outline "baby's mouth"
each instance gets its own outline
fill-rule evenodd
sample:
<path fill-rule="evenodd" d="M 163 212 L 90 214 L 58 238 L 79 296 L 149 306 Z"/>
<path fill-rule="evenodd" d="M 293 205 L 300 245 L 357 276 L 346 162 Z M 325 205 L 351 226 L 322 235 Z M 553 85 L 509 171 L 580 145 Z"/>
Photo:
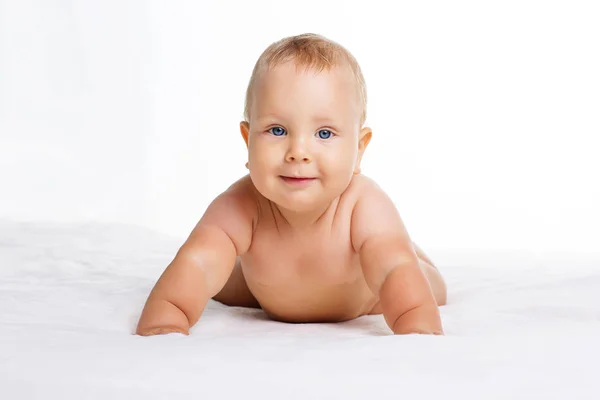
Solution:
<path fill-rule="evenodd" d="M 281 179 L 285 182 L 289 184 L 297 185 L 301 185 L 310 183 L 316 179 L 317 178 L 307 177 L 296 177 L 280 176 Z"/>

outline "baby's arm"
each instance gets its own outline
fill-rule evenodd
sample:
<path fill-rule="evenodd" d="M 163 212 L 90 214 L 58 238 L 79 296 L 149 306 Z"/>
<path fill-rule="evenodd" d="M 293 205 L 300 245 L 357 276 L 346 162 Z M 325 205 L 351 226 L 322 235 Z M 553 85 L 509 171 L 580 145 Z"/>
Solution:
<path fill-rule="evenodd" d="M 352 242 L 355 249 L 359 254 L 365 278 L 372 291 L 379 294 L 381 307 L 387 324 L 395 334 L 421 333 L 430 334 L 443 334 L 439 311 L 435 298 L 426 277 L 420 267 L 412 242 L 396 208 L 391 200 L 377 185 L 370 181 L 365 181 L 366 188 L 362 191 L 353 211 L 352 222 Z"/>
<path fill-rule="evenodd" d="M 245 253 L 250 244 L 252 229 L 252 208 L 243 192 L 238 186 L 234 186 L 214 200 L 157 282 L 147 300 L 138 324 L 136 334 L 144 336 L 177 332 L 189 335 L 189 330 L 199 319 L 209 299 L 216 295 L 224 286 L 232 272 L 237 256 Z"/>

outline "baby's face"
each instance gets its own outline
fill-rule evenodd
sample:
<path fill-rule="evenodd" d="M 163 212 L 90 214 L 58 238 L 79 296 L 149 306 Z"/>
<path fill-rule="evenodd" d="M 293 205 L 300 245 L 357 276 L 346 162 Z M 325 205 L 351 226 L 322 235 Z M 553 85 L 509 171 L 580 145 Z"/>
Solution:
<path fill-rule="evenodd" d="M 280 206 L 293 211 L 309 211 L 326 204 L 339 195 L 346 189 L 358 167 L 364 146 L 359 149 L 360 125 L 360 105 L 358 100 L 357 85 L 349 68 L 336 68 L 316 74 L 314 70 L 297 69 L 292 61 L 263 73 L 256 83 L 250 124 L 242 123 L 241 130 L 248 147 L 250 176 L 256 188 L 264 196 Z M 366 128 L 362 132 L 362 136 L 368 136 L 367 143 L 371 132 Z"/>

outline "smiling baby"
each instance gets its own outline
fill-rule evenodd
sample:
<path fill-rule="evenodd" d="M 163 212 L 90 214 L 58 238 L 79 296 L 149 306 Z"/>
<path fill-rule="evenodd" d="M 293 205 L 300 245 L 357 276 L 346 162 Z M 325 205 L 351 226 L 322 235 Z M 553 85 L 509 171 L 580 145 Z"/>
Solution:
<path fill-rule="evenodd" d="M 366 117 L 366 87 L 360 67 L 354 57 L 342 46 L 320 35 L 304 34 L 279 40 L 265 49 L 255 65 L 246 94 L 245 120 L 240 123 L 240 131 L 248 149 L 248 173 L 215 198 L 155 285 L 148 298 L 137 326 L 137 334 L 144 336 L 177 332 L 185 334 L 197 323 L 211 298 L 227 305 L 260 308 L 273 320 L 300 323 L 345 321 L 369 314 L 382 314 L 394 334 L 443 334 L 438 306 L 446 303 L 446 285 L 436 267 L 412 241 L 393 202 L 379 186 L 360 172 L 361 159 L 372 137 L 372 130 L 364 125 Z"/>

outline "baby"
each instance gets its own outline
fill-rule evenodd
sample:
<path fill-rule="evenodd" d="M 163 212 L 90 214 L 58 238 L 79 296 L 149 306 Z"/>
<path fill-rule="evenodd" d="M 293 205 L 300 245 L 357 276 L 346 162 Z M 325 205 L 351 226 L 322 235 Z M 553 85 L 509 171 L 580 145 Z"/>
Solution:
<path fill-rule="evenodd" d="M 185 334 L 196 324 L 210 298 L 230 306 L 262 308 L 268 317 L 278 321 L 299 323 L 347 321 L 363 315 L 382 314 L 394 334 L 443 334 L 438 307 L 446 303 L 446 287 L 443 279 L 431 261 L 412 241 L 392 201 L 374 181 L 361 174 L 360 163 L 373 131 L 363 126 L 366 118 L 366 88 L 361 70 L 355 59 L 344 47 L 319 35 L 304 34 L 276 41 L 264 51 L 255 65 L 246 94 L 245 121 L 240 123 L 241 134 L 248 148 L 248 174 L 215 198 L 150 293 L 137 326 L 137 334 L 144 336 L 177 332 Z"/>

